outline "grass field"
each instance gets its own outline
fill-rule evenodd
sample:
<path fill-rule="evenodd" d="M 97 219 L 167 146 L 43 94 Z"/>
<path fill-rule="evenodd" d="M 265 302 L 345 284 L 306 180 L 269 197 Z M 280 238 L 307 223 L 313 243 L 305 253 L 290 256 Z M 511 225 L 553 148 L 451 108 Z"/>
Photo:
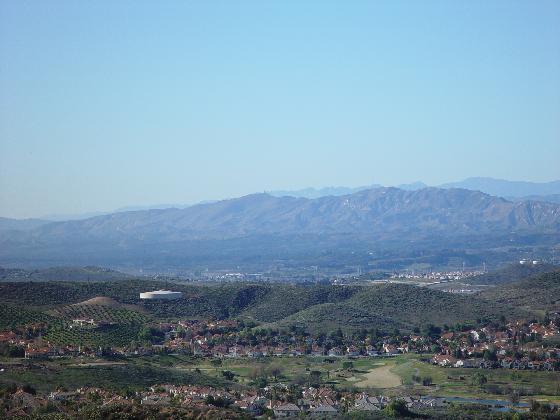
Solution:
<path fill-rule="evenodd" d="M 365 374 L 365 378 L 354 384 L 358 387 L 371 388 L 394 388 L 400 386 L 402 382 L 401 377 L 393 372 L 394 364 L 389 362 L 384 364 L 380 364 L 379 367 L 374 366 L 369 372 Z"/>
<path fill-rule="evenodd" d="M 444 368 L 419 361 L 419 356 L 413 355 L 396 357 L 393 372 L 401 377 L 404 387 L 422 394 L 429 393 L 445 396 L 460 396 L 478 398 L 485 398 L 508 399 L 510 394 L 509 390 L 516 390 L 521 391 L 521 399 L 526 400 L 530 398 L 555 402 L 560 402 L 560 372 L 543 372 L 517 371 L 502 369 L 485 370 L 475 369 L 466 369 Z M 484 374 L 488 382 L 482 386 L 473 385 L 471 381 L 476 372 Z M 430 377 L 434 383 L 430 386 L 423 386 L 413 382 L 413 375 L 423 378 Z"/>
<path fill-rule="evenodd" d="M 137 359 L 133 359 L 111 363 L 97 361 L 89 359 L 67 359 L 32 363 L 28 361 L 12 364 L 1 362 L 4 371 L 0 373 L 0 384 L 8 384 L 12 383 L 20 385 L 29 384 L 41 392 L 47 392 L 52 391 L 61 386 L 70 390 L 85 386 L 105 388 L 119 391 L 127 389 L 136 390 L 142 390 L 155 384 L 167 383 L 176 384 L 194 384 L 220 386 L 225 382 L 220 378 L 193 371 L 183 371 L 156 363 L 152 363 Z"/>

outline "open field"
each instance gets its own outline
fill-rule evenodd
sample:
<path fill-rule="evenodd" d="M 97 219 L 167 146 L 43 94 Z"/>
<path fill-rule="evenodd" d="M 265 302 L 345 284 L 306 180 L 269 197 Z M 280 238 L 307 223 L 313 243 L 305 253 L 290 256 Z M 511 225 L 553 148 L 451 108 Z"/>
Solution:
<path fill-rule="evenodd" d="M 459 396 L 477 398 L 509 399 L 512 390 L 521 391 L 521 400 L 526 400 L 530 398 L 553 402 L 560 402 L 560 372 L 547 372 L 517 371 L 506 369 L 494 369 L 488 370 L 477 369 L 443 368 L 420 361 L 418 355 L 408 355 L 395 358 L 396 364 L 393 372 L 401 377 L 403 384 L 403 388 L 422 394 L 429 393 L 442 396 Z M 476 373 L 482 373 L 489 381 L 483 386 L 472 385 L 471 380 Z M 413 375 L 423 378 L 430 377 L 434 383 L 430 386 L 423 386 L 413 382 Z"/>
<path fill-rule="evenodd" d="M 398 387 L 401 383 L 401 378 L 396 374 L 392 371 L 394 364 L 392 363 L 388 363 L 374 368 L 364 375 L 365 379 L 355 383 L 356 387 L 364 387 L 369 388 L 373 387 L 380 388 L 391 388 Z"/>

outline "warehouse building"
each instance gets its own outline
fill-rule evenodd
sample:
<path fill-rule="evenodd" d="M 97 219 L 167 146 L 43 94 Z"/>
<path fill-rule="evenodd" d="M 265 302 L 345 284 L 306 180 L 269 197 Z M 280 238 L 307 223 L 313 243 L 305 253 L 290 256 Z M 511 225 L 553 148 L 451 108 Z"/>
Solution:
<path fill-rule="evenodd" d="M 182 296 L 182 292 L 171 291 L 167 290 L 155 290 L 157 291 L 145 292 L 140 293 L 140 299 L 151 300 L 169 300 L 180 299 Z"/>

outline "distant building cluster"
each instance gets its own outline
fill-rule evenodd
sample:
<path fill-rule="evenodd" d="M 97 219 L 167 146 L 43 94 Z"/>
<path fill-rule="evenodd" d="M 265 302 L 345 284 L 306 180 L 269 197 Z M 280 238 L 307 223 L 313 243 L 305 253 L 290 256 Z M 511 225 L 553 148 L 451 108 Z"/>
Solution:
<path fill-rule="evenodd" d="M 468 271 L 462 270 L 461 271 L 457 270 L 458 271 L 432 272 L 421 272 L 417 273 L 408 271 L 391 274 L 390 279 L 401 279 L 427 281 L 436 282 L 447 281 L 460 280 L 477 276 L 484 274 L 485 270 L 472 270 Z"/>

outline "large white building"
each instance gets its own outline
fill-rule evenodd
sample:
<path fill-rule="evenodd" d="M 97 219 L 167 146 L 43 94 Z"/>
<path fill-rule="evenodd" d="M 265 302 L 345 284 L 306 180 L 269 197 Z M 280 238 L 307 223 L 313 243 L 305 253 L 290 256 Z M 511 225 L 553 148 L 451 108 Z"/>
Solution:
<path fill-rule="evenodd" d="M 169 300 L 180 299 L 182 296 L 182 292 L 171 291 L 167 290 L 155 290 L 157 291 L 145 292 L 140 293 L 140 299 L 147 299 L 156 300 L 154 299 L 163 300 Z"/>

